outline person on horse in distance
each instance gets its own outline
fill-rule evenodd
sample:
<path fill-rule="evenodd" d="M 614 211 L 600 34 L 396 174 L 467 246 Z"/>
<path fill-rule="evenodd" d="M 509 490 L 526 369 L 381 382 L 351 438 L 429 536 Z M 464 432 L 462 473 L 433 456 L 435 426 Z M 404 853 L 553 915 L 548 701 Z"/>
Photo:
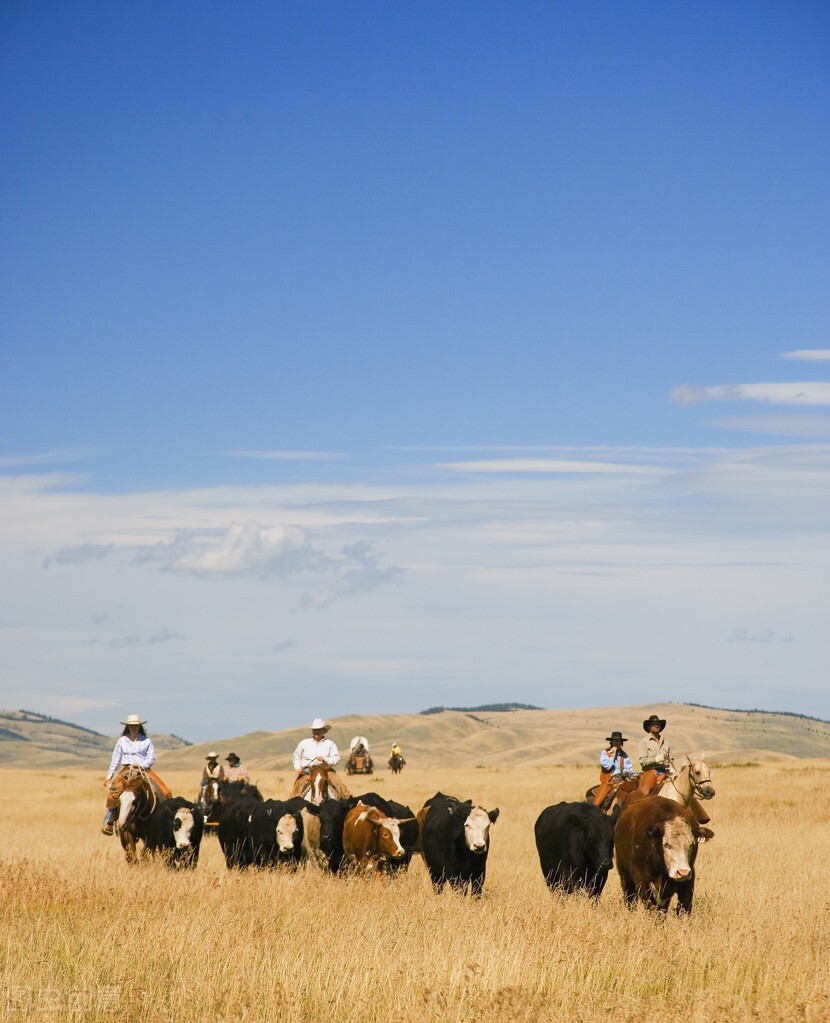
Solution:
<path fill-rule="evenodd" d="M 219 762 L 219 754 L 214 751 L 207 753 L 205 768 L 204 766 L 201 782 L 201 796 L 203 801 L 208 784 L 212 781 L 224 781 L 226 777 L 223 766 Z"/>
<path fill-rule="evenodd" d="M 632 778 L 634 774 L 632 762 L 627 752 L 623 749 L 623 745 L 627 740 L 620 731 L 612 731 L 611 736 L 606 737 L 606 747 L 601 751 L 599 761 L 601 769 L 600 774 L 601 780 L 593 799 L 594 805 L 602 807 L 607 797 L 618 788 L 623 781 Z"/>
<path fill-rule="evenodd" d="M 398 744 L 397 741 L 393 741 L 389 757 L 391 759 L 397 756 L 402 759 L 402 753 L 401 749 Z"/>
<path fill-rule="evenodd" d="M 643 722 L 643 729 L 647 734 L 639 743 L 638 753 L 642 772 L 640 788 L 647 793 L 668 776 L 673 778 L 677 775 L 671 748 L 662 735 L 667 720 L 659 718 L 657 714 L 653 714 Z"/>
<path fill-rule="evenodd" d="M 144 727 L 147 723 L 136 714 L 130 714 L 125 722 L 121 722 L 125 727 L 114 748 L 110 765 L 106 777 L 105 785 L 109 793 L 101 832 L 107 835 L 112 835 L 118 814 L 118 793 L 114 790 L 118 780 L 116 776 L 123 776 L 130 767 L 138 766 L 147 774 L 158 787 L 162 799 L 172 798 L 172 791 L 151 768 L 155 761 L 155 750 L 152 741 L 146 734 Z"/>
<path fill-rule="evenodd" d="M 302 740 L 294 751 L 293 764 L 297 778 L 309 772 L 312 766 L 324 764 L 333 769 L 340 760 L 338 748 L 333 741 L 325 737 L 325 733 L 330 730 L 330 726 L 323 720 L 316 717 L 311 724 L 311 737 Z"/>
<path fill-rule="evenodd" d="M 225 758 L 229 765 L 225 773 L 225 780 L 229 782 L 247 782 L 249 778 L 247 770 L 236 753 L 232 752 Z"/>

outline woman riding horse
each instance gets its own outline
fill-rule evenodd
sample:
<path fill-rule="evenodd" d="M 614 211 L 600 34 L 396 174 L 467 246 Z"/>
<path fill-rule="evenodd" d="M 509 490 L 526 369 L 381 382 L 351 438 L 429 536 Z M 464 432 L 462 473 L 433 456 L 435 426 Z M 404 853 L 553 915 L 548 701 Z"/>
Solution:
<path fill-rule="evenodd" d="M 155 751 L 152 740 L 148 738 L 144 729 L 146 723 L 136 714 L 130 714 L 125 722 L 121 722 L 125 727 L 115 745 L 105 784 L 108 791 L 105 814 L 101 831 L 106 835 L 113 835 L 115 828 L 115 823 L 118 816 L 119 798 L 132 768 L 138 767 L 147 775 L 157 791 L 160 800 L 172 798 L 172 791 L 151 769 L 155 760 Z"/>

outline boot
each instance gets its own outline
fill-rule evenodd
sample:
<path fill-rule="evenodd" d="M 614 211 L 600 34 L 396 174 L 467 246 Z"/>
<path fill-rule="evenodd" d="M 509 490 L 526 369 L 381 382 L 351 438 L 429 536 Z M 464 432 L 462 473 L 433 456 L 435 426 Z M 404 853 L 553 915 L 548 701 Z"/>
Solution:
<path fill-rule="evenodd" d="M 116 815 L 114 809 L 107 809 L 102 822 L 102 833 L 106 835 L 113 835 L 115 826 Z"/>

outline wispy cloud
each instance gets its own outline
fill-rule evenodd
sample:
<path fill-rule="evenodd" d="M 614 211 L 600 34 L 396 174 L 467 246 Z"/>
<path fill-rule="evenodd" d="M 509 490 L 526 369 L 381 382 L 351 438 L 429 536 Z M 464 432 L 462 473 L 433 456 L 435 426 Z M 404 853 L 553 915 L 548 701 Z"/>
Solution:
<path fill-rule="evenodd" d="M 755 633 L 745 629 L 735 629 L 727 638 L 727 642 L 734 643 L 769 644 L 795 642 L 792 636 L 777 636 L 775 630 L 769 628 L 765 628 Z"/>
<path fill-rule="evenodd" d="M 796 383 L 759 383 L 720 385 L 703 387 L 684 385 L 674 388 L 670 393 L 671 399 L 676 403 L 689 405 L 717 401 L 730 401 L 734 402 L 749 401 L 783 405 L 816 406 L 830 405 L 830 382 L 798 382 Z"/>
<path fill-rule="evenodd" d="M 7 469 L 69 463 L 86 459 L 90 457 L 92 453 L 91 449 L 56 449 L 44 452 L 19 455 L 0 455 L 0 468 Z"/>
<path fill-rule="evenodd" d="M 133 634 L 115 638 L 109 641 L 109 646 L 114 649 L 123 648 L 149 646 L 161 644 L 185 638 L 174 631 L 167 628 L 163 628 L 157 632 L 146 637 Z"/>
<path fill-rule="evenodd" d="M 806 361 L 810 362 L 813 361 L 821 362 L 830 361 L 830 349 L 802 349 L 781 353 L 780 357 L 787 360 Z"/>
<path fill-rule="evenodd" d="M 669 471 L 662 467 L 621 463 L 593 461 L 579 461 L 555 459 L 497 459 L 465 461 L 442 463 L 439 468 L 461 472 L 551 474 L 590 474 L 659 475 Z"/>
<path fill-rule="evenodd" d="M 74 546 L 69 546 L 61 548 L 52 555 L 44 559 L 43 565 L 46 569 L 53 564 L 60 565 L 69 565 L 104 559 L 113 552 L 113 544 L 101 545 L 87 543 Z"/>

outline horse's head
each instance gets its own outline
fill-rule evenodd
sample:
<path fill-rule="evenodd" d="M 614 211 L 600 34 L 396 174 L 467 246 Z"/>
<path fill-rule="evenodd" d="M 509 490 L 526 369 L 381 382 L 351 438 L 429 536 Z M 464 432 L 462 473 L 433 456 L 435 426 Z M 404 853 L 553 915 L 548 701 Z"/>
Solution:
<path fill-rule="evenodd" d="M 220 792 L 218 779 L 209 779 L 204 788 L 201 799 L 203 806 L 208 810 L 220 802 Z"/>
<path fill-rule="evenodd" d="M 316 805 L 320 805 L 329 794 L 329 771 L 327 765 L 313 765 L 310 770 L 309 777 L 310 787 L 308 792 L 305 797 L 308 801 Z"/>
<path fill-rule="evenodd" d="M 153 792 L 147 779 L 138 771 L 128 771 L 121 781 L 118 796 L 119 815 L 115 826 L 117 831 L 123 830 L 131 821 L 144 816 L 151 807 L 154 801 Z"/>
<path fill-rule="evenodd" d="M 686 754 L 689 762 L 689 777 L 693 785 L 695 795 L 702 799 L 711 799 L 715 794 L 715 790 L 711 780 L 709 768 L 705 761 L 705 753 L 692 755 Z"/>

